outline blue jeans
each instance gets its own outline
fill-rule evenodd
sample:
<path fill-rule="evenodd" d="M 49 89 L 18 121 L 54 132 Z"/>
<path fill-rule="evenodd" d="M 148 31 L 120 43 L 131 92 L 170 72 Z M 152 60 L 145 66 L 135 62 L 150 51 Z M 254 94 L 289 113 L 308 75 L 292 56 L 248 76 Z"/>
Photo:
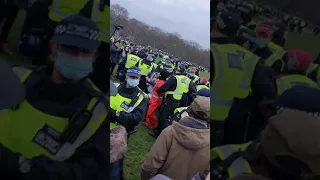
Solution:
<path fill-rule="evenodd" d="M 109 166 L 110 170 L 110 178 L 108 179 L 113 180 L 120 180 L 120 163 L 121 162 L 117 161 L 109 164 L 111 165 Z"/>

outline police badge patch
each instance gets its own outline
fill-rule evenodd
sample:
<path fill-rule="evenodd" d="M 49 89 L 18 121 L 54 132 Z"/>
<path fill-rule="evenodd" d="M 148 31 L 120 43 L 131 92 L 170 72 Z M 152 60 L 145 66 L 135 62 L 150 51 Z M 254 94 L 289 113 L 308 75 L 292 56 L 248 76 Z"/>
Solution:
<path fill-rule="evenodd" d="M 59 142 L 60 134 L 60 133 L 55 130 L 47 125 L 44 125 L 44 127 L 38 131 L 36 135 L 34 136 L 33 141 L 34 142 L 51 153 L 54 154 L 56 154 L 59 150 L 62 145 L 63 144 Z"/>

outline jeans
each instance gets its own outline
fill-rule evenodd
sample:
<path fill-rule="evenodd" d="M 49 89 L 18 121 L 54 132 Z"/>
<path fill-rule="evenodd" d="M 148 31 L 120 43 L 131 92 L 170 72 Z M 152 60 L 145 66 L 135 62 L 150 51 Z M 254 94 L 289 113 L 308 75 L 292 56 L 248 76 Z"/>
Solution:
<path fill-rule="evenodd" d="M 110 163 L 110 165 L 109 169 L 110 175 L 109 179 L 112 180 L 120 180 L 120 161 L 115 161 L 117 162 Z"/>

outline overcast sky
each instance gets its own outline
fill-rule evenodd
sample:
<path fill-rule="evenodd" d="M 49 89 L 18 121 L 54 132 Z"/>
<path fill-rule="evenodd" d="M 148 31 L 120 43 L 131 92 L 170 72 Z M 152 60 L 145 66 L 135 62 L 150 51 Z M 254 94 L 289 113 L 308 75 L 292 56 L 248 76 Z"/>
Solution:
<path fill-rule="evenodd" d="M 210 45 L 210 0 L 110 0 L 111 4 L 118 4 L 122 6 L 128 10 L 130 18 L 134 18 L 141 21 L 153 26 L 157 26 L 164 30 L 168 32 L 176 32 L 180 34 L 184 39 L 191 40 L 198 42 L 204 49 L 209 49 Z"/>

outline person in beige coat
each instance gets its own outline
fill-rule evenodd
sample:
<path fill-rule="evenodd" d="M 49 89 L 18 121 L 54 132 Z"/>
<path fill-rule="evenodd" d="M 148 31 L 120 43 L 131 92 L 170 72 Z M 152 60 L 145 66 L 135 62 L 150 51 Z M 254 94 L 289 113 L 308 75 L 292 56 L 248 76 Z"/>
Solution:
<path fill-rule="evenodd" d="M 189 116 L 183 118 L 178 122 L 173 122 L 173 124 L 162 131 L 162 132 L 151 149 L 144 162 L 141 169 L 141 180 L 148 180 L 158 174 L 161 174 L 175 180 L 191 180 L 193 176 L 200 172 L 204 172 L 209 170 L 210 156 L 210 116 L 210 99 L 206 97 L 202 97 L 198 96 L 188 109 Z"/>

